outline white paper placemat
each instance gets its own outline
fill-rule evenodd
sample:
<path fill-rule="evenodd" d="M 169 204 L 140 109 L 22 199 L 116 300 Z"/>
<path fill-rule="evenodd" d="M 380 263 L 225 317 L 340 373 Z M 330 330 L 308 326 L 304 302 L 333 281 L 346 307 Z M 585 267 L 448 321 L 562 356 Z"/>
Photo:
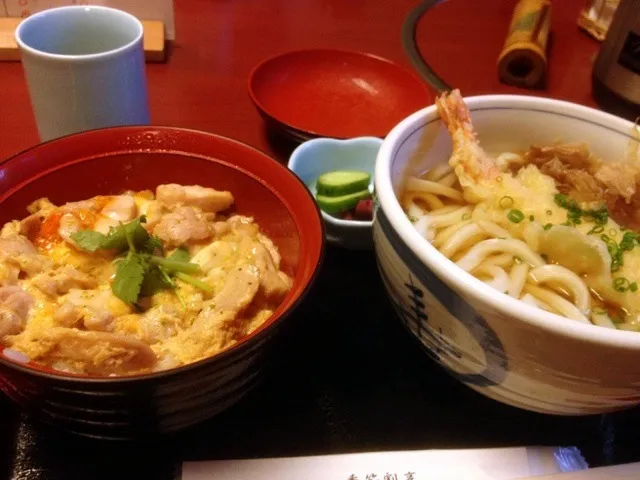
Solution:
<path fill-rule="evenodd" d="M 432 450 L 366 453 L 322 456 L 192 462 L 184 462 L 182 470 L 182 480 L 240 480 L 244 479 L 259 480 L 454 480 L 508 480 L 526 477 L 586 469 L 588 466 L 576 448 L 544 447 L 520 447 L 511 448 L 456 450 Z"/>

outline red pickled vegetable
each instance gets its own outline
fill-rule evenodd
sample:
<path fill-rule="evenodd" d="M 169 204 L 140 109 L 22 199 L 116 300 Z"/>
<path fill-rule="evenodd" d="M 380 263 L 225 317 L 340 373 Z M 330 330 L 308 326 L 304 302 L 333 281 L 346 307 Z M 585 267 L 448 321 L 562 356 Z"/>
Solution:
<path fill-rule="evenodd" d="M 354 217 L 356 220 L 360 220 L 369 221 L 373 219 L 373 199 L 365 199 L 359 201 L 355 208 L 355 212 Z"/>
<path fill-rule="evenodd" d="M 370 221 L 373 219 L 373 203 L 372 199 L 365 199 L 359 201 L 355 208 L 347 210 L 335 215 L 338 218 L 345 220 Z"/>

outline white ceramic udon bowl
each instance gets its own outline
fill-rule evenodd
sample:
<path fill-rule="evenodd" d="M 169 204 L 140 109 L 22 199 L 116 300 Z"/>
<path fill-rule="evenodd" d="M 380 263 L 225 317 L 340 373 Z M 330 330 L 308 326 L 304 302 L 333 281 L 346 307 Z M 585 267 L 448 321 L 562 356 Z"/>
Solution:
<path fill-rule="evenodd" d="M 435 109 L 434 105 L 413 114 L 395 127 L 384 140 L 378 154 L 374 178 L 377 200 L 373 230 L 375 248 L 380 270 L 390 298 L 403 323 L 426 349 L 427 353 L 460 381 L 486 396 L 517 407 L 545 413 L 572 415 L 594 414 L 626 408 L 640 403 L 640 333 L 615 330 L 580 323 L 532 307 L 497 291 L 459 268 L 417 233 L 402 210 L 397 198 L 402 180 L 407 174 L 420 173 L 451 156 L 451 141 Z M 526 149 L 532 144 L 550 144 L 556 141 L 587 141 L 592 151 L 605 160 L 623 159 L 634 126 L 629 122 L 593 109 L 565 102 L 535 97 L 491 95 L 466 98 L 482 146 L 491 153 Z"/>

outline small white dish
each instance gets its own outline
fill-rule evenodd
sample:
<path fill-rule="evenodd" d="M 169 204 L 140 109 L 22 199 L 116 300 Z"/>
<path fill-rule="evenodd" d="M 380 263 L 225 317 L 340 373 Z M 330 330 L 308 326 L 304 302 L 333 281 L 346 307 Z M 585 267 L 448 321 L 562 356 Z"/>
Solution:
<path fill-rule="evenodd" d="M 369 188 L 373 192 L 373 176 L 377 154 L 382 142 L 381 138 L 371 137 L 358 137 L 344 140 L 325 138 L 313 139 L 303 143 L 293 151 L 287 166 L 305 183 L 315 198 L 317 177 L 325 173 L 337 170 L 358 170 L 370 173 L 372 178 Z M 332 244 L 350 249 L 369 250 L 373 249 L 372 230 L 372 221 L 348 220 L 340 219 L 321 211 L 325 226 L 327 240 Z"/>

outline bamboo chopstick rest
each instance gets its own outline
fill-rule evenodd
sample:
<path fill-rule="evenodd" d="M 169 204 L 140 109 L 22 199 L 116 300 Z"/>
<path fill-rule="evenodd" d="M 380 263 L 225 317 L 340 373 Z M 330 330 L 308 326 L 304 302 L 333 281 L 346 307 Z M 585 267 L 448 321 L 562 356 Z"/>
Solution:
<path fill-rule="evenodd" d="M 146 62 L 163 62 L 165 59 L 165 36 L 164 23 L 161 21 L 141 21 L 144 30 L 143 43 Z M 0 61 L 20 61 L 20 53 L 14 37 L 15 30 L 22 20 L 22 18 L 0 17 Z"/>
<path fill-rule="evenodd" d="M 520 0 L 516 6 L 514 11 L 506 40 L 498 61 L 499 78 L 504 83 L 526 88 L 543 88 L 546 78 L 546 52 L 550 27 L 551 9 L 551 0 Z"/>

